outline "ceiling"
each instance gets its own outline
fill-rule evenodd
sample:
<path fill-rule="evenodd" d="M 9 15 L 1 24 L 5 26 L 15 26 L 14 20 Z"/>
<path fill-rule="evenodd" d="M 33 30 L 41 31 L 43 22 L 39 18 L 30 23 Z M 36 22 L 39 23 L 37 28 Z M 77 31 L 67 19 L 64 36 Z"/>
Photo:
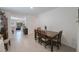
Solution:
<path fill-rule="evenodd" d="M 56 8 L 57 7 L 32 7 L 34 8 L 26 7 L 1 7 L 2 10 L 11 12 L 16 13 L 23 14 L 36 15 L 46 12 L 50 10 L 52 10 Z"/>

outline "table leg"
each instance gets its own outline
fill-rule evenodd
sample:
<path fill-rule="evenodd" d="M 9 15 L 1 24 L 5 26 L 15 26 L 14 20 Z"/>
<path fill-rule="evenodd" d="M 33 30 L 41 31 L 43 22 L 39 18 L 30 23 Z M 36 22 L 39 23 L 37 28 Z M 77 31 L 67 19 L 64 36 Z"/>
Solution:
<path fill-rule="evenodd" d="M 9 39 L 9 45 L 11 45 L 11 41 Z"/>
<path fill-rule="evenodd" d="M 53 41 L 51 39 L 51 52 L 53 52 Z"/>
<path fill-rule="evenodd" d="M 35 35 L 35 41 L 36 39 L 36 31 L 33 33 L 35 33 L 34 37 Z"/>
<path fill-rule="evenodd" d="M 6 51 L 8 51 L 8 44 L 4 44 Z"/>

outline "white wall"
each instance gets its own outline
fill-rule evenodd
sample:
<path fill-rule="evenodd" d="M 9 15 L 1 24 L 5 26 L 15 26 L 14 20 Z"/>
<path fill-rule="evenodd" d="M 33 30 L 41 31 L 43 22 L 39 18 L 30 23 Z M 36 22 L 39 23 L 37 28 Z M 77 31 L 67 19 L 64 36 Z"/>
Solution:
<path fill-rule="evenodd" d="M 28 14 L 26 22 L 26 26 L 28 29 L 28 34 L 30 34 L 34 33 L 34 29 L 36 28 L 37 24 L 37 16 L 29 15 Z"/>
<path fill-rule="evenodd" d="M 77 41 L 76 43 L 77 39 L 76 41 L 77 37 L 77 26 L 76 21 L 78 16 L 78 12 L 77 8 L 56 8 L 56 9 L 49 11 L 45 13 L 39 15 L 38 20 L 38 25 L 39 23 L 41 27 L 42 26 L 43 29 L 45 25 L 47 26 L 48 30 L 53 31 L 58 31 L 63 30 L 63 34 L 62 43 L 63 43 L 71 47 L 76 48 L 77 46 Z"/>

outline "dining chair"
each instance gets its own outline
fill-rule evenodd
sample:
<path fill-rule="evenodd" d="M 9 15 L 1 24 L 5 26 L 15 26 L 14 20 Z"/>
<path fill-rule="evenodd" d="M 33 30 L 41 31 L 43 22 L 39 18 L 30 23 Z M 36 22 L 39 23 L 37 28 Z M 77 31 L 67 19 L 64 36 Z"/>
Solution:
<path fill-rule="evenodd" d="M 4 29 L 6 28 L 1 28 L 1 33 L 3 38 L 4 46 L 7 52 L 8 48 L 8 46 L 11 45 L 10 39 L 8 39 L 8 32 Z"/>
<path fill-rule="evenodd" d="M 35 28 L 34 33 L 35 40 L 37 40 L 37 30 Z"/>
<path fill-rule="evenodd" d="M 4 43 L 4 45 L 7 52 L 8 50 L 8 46 L 12 45 L 11 44 L 10 40 L 7 35 L 9 34 L 5 34 L 4 36 L 3 34 L 4 41 L 3 39 Z"/>
<path fill-rule="evenodd" d="M 45 35 L 42 35 L 47 33 L 45 31 L 41 31 L 42 33 L 40 34 L 43 34 L 39 36 L 41 36 L 40 42 L 42 45 L 42 42 L 45 46 L 46 49 L 46 46 L 51 44 L 51 41 L 47 39 Z"/>
<path fill-rule="evenodd" d="M 4 39 L 4 45 L 7 52 L 8 50 L 8 46 L 11 45 L 10 39 L 6 39 L 5 41 Z"/>
<path fill-rule="evenodd" d="M 41 39 L 40 35 L 41 37 L 41 27 L 37 27 L 37 29 L 35 31 L 35 40 L 38 40 L 38 42 L 41 42 L 39 41 Z"/>
<path fill-rule="evenodd" d="M 41 42 L 41 31 L 37 30 L 37 39 L 40 44 Z"/>
<path fill-rule="evenodd" d="M 60 48 L 61 44 L 62 32 L 64 31 L 60 31 L 56 37 L 57 38 L 53 39 L 53 45 L 56 45 L 58 49 Z"/>

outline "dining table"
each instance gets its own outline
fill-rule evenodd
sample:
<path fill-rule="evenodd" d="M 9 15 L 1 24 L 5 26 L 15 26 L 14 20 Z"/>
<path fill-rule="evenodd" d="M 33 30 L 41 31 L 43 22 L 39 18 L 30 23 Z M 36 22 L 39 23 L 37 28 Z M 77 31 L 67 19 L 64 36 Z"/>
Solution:
<path fill-rule="evenodd" d="M 41 33 L 39 34 L 43 37 L 40 38 L 47 37 L 45 38 L 51 41 L 51 51 L 53 51 L 53 38 L 54 40 L 57 36 L 58 34 L 59 33 L 55 31 L 51 31 L 45 30 L 47 31 L 43 30 L 36 30 L 35 28 L 35 40 L 36 40 L 39 33 Z"/>

